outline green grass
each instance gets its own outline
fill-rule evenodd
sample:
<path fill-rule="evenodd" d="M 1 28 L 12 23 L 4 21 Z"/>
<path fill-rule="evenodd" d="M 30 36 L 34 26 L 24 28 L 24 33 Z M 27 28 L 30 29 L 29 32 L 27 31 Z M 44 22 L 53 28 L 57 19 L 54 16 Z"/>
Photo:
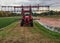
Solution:
<path fill-rule="evenodd" d="M 37 22 L 35 22 L 36 27 L 45 35 L 51 37 L 49 38 L 53 38 L 60 39 L 60 33 L 54 32 L 47 29 L 41 25 Z"/>
<path fill-rule="evenodd" d="M 0 29 L 7 26 L 12 23 L 18 20 L 20 18 L 18 17 L 1 17 L 0 20 Z"/>
<path fill-rule="evenodd" d="M 0 30 L 0 36 L 4 38 L 5 36 L 9 34 L 9 32 L 7 32 L 8 30 L 13 28 L 17 26 L 16 25 L 19 23 L 15 22 L 11 24 L 5 27 L 4 26 L 4 30 L 3 28 L 1 32 Z"/>

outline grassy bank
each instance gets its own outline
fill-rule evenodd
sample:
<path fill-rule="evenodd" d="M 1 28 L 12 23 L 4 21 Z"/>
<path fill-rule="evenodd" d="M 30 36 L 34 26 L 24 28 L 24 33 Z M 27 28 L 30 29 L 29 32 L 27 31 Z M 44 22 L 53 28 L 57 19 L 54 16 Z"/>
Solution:
<path fill-rule="evenodd" d="M 11 31 L 13 27 L 14 29 L 18 23 L 17 24 L 17 20 L 16 22 L 12 23 L 9 25 L 5 27 L 3 27 L 5 28 L 0 31 L 0 37 L 4 37 L 3 38 L 10 33 L 8 32 L 9 28 Z"/>
<path fill-rule="evenodd" d="M 40 30 L 41 33 L 42 31 L 42 35 L 43 34 L 50 37 L 51 38 L 53 38 L 60 39 L 60 33 L 54 32 L 47 29 L 41 25 L 37 22 L 35 22 L 36 27 Z"/>

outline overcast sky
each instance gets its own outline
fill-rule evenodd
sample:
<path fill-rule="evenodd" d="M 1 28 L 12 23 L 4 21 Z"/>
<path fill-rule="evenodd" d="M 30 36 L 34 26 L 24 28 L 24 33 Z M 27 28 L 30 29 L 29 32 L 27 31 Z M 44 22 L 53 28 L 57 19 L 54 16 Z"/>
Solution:
<path fill-rule="evenodd" d="M 28 4 L 33 4 L 31 5 L 35 4 L 46 5 L 53 3 L 53 5 L 59 4 L 60 4 L 60 0 L 0 0 L 0 5 L 19 5 L 23 4 L 27 5 Z M 56 4 L 54 4 L 54 3 L 55 3 Z"/>
<path fill-rule="evenodd" d="M 16 5 L 23 5 L 21 4 L 26 5 L 31 5 L 29 4 L 34 5 L 38 5 L 36 4 L 45 5 L 49 5 L 53 8 L 54 7 L 58 9 L 60 8 L 60 0 L 0 0 L 0 5 L 13 5 L 11 6 Z"/>

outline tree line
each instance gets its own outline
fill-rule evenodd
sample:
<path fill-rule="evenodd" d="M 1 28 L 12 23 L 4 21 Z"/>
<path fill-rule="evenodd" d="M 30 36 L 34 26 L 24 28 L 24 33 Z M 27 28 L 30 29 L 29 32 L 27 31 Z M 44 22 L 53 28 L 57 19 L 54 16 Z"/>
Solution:
<path fill-rule="evenodd" d="M 0 11 L 0 17 L 5 17 L 16 16 L 20 16 L 20 14 L 14 13 L 7 11 Z"/>
<path fill-rule="evenodd" d="M 35 13 L 33 13 L 33 16 L 59 16 L 60 15 L 60 11 L 47 11 L 49 12 L 44 12 L 39 14 Z"/>
<path fill-rule="evenodd" d="M 49 12 L 44 12 L 39 14 L 35 13 L 32 13 L 33 16 L 57 16 L 55 15 L 59 16 L 60 15 L 60 11 L 47 11 Z M 21 16 L 21 14 L 9 12 L 10 11 L 0 11 L 0 17 L 5 17 L 16 16 Z"/>

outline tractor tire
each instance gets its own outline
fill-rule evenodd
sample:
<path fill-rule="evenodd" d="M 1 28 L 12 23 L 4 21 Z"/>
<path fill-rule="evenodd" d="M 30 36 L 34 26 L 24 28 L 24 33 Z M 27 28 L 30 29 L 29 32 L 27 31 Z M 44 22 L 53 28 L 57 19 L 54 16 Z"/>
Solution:
<path fill-rule="evenodd" d="M 21 21 L 21 26 L 25 25 L 24 24 L 24 20 Z"/>
<path fill-rule="evenodd" d="M 31 21 L 30 24 L 31 27 L 33 27 L 33 21 Z"/>

